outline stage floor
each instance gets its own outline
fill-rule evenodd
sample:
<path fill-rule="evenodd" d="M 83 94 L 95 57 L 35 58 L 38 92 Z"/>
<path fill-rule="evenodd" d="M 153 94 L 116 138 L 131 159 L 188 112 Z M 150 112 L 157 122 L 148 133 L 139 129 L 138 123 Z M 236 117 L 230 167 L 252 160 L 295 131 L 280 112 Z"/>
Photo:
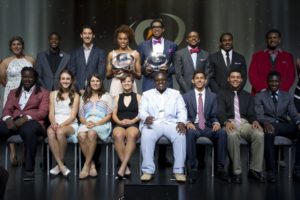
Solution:
<path fill-rule="evenodd" d="M 44 199 L 57 200 L 79 200 L 83 199 L 88 200 L 94 200 L 98 199 L 105 200 L 115 200 L 122 199 L 125 184 L 142 184 L 139 179 L 139 150 L 137 149 L 131 162 L 132 176 L 130 180 L 119 181 L 114 179 L 112 175 L 112 168 L 109 164 L 110 175 L 105 175 L 105 169 L 104 148 L 102 148 L 101 162 L 101 166 L 98 172 L 98 177 L 84 180 L 78 180 L 78 177 L 73 174 L 67 179 L 61 176 L 55 177 L 48 177 L 46 173 L 40 168 L 39 163 L 42 155 L 38 154 L 36 168 L 35 181 L 27 182 L 23 182 L 23 168 L 19 167 L 9 167 L 9 179 L 6 189 L 5 200 L 40 200 Z M 178 195 L 180 200 L 204 200 L 208 199 L 229 200 L 240 200 L 244 199 L 259 200 L 268 199 L 272 200 L 281 199 L 287 200 L 300 199 L 300 184 L 293 182 L 293 180 L 288 178 L 288 167 L 286 167 L 277 174 L 278 180 L 276 184 L 262 183 L 247 179 L 247 164 L 246 160 L 247 156 L 242 156 L 243 160 L 243 184 L 239 185 L 229 184 L 212 177 L 211 176 L 209 151 L 207 151 L 206 160 L 207 160 L 206 169 L 199 171 L 198 179 L 195 184 L 178 184 L 172 178 L 172 173 L 171 169 L 158 169 L 153 180 L 145 185 L 168 185 L 178 185 L 179 191 Z M 73 171 L 73 148 L 69 148 L 67 153 L 66 164 Z M 247 147 L 242 147 L 242 155 L 246 155 Z M 1 156 L 0 163 L 3 167 L 4 163 L 4 156 Z M 1 146 L 2 155 L 4 155 L 4 147 Z M 171 149 L 168 148 L 169 155 L 171 158 Z M 144 192 L 145 198 L 149 196 Z M 143 193 L 140 188 L 138 193 Z M 286 155 L 286 161 L 288 156 Z"/>

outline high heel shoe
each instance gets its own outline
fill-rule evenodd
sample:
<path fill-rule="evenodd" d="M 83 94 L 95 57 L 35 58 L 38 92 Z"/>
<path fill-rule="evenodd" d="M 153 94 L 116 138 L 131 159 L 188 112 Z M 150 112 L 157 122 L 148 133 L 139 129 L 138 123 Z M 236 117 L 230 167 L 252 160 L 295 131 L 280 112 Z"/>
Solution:
<path fill-rule="evenodd" d="M 65 166 L 63 167 L 65 168 L 61 169 L 61 171 L 64 177 L 68 177 L 68 175 L 69 175 L 71 171 Z"/>
<path fill-rule="evenodd" d="M 82 179 L 80 180 L 85 179 L 89 176 L 89 173 L 86 171 L 82 170 L 79 175 L 79 179 Z"/>
<path fill-rule="evenodd" d="M 129 179 L 130 179 L 132 174 L 130 173 L 126 174 L 124 174 L 124 178 Z"/>
<path fill-rule="evenodd" d="M 126 179 L 125 176 L 123 176 L 118 173 L 117 174 L 115 177 L 116 180 L 122 180 Z"/>
<path fill-rule="evenodd" d="M 98 175 L 96 169 L 95 168 L 91 168 L 89 172 L 89 175 L 92 177 L 96 177 Z"/>
<path fill-rule="evenodd" d="M 51 175 L 55 175 L 55 176 L 59 174 L 61 172 L 58 165 L 57 165 L 49 171 Z"/>

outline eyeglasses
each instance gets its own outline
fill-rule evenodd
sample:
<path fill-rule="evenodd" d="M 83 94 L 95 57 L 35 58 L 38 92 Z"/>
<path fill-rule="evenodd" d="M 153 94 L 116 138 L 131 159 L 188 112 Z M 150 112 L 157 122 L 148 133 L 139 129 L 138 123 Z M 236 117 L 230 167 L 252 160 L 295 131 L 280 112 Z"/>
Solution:
<path fill-rule="evenodd" d="M 162 28 L 162 26 L 153 26 L 151 27 L 152 29 L 157 28 Z"/>

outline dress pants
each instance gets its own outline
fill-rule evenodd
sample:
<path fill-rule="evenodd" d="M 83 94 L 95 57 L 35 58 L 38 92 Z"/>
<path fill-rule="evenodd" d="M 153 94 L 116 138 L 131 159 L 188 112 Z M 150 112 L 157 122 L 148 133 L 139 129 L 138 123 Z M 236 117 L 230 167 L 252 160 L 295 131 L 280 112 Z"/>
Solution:
<path fill-rule="evenodd" d="M 274 126 L 275 130 L 272 134 L 268 133 L 265 133 L 265 153 L 266 167 L 266 171 L 271 171 L 275 172 L 275 149 L 274 144 L 275 136 L 283 136 L 291 139 L 295 139 L 300 140 L 300 134 L 296 125 L 288 123 L 273 123 L 272 125 Z M 299 141 L 296 145 L 295 162 L 295 166 L 300 167 L 300 145 Z"/>
<path fill-rule="evenodd" d="M 264 134 L 262 130 L 263 129 L 256 129 L 252 128 L 252 124 L 249 124 L 247 120 L 241 118 L 241 122 L 240 126 L 231 131 L 227 133 L 228 147 L 228 149 L 229 155 L 233 165 L 233 173 L 236 174 L 240 174 L 242 173 L 240 153 L 240 142 L 241 138 L 245 139 L 246 140 L 250 143 L 251 154 L 250 159 L 250 169 L 251 169 L 258 172 L 262 172 L 263 159 L 264 149 Z"/>
<path fill-rule="evenodd" d="M 34 169 L 35 163 L 35 159 L 37 148 L 37 137 L 43 135 L 44 131 L 43 127 L 40 124 L 40 123 L 35 120 L 30 120 L 26 122 L 20 127 L 15 131 L 9 130 L 5 122 L 0 122 L 0 136 L 1 140 L 5 140 L 10 137 L 10 136 L 19 134 L 21 137 L 23 141 L 25 148 L 25 170 L 28 171 L 33 171 Z"/>
<path fill-rule="evenodd" d="M 153 124 L 150 126 L 144 126 L 141 131 L 141 147 L 143 159 L 142 166 L 142 171 L 145 173 L 154 174 L 155 170 L 154 157 L 155 146 L 158 139 L 164 136 L 170 140 L 172 144 L 173 148 L 174 165 L 173 166 L 173 173 L 184 173 L 184 167 L 186 156 L 186 138 L 185 134 L 179 134 L 176 129 L 177 123 L 162 123 L 157 124 Z"/>
<path fill-rule="evenodd" d="M 190 169 L 197 169 L 196 152 L 196 140 L 200 137 L 206 137 L 213 141 L 215 149 L 217 162 L 215 162 L 216 165 L 220 164 L 224 166 L 225 166 L 226 159 L 227 155 L 227 135 L 225 131 L 226 130 L 221 129 L 216 132 L 213 132 L 211 128 L 206 127 L 206 128 L 202 130 L 198 128 L 196 130 L 190 129 L 187 130 L 186 138 L 187 140 L 186 144 L 187 148 L 187 161 Z"/>

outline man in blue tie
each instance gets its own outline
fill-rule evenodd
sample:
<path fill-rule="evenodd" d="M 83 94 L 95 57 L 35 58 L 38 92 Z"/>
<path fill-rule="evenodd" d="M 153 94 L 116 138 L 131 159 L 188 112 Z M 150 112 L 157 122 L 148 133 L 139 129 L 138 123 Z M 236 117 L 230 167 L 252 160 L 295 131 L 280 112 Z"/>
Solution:
<path fill-rule="evenodd" d="M 217 155 L 215 165 L 216 163 L 216 175 L 220 180 L 228 181 L 228 177 L 226 173 L 225 166 L 226 159 L 227 155 L 227 134 L 223 128 L 222 130 L 219 122 L 217 118 L 217 99 L 216 95 L 205 88 L 207 81 L 206 75 L 204 71 L 195 71 L 192 78 L 192 83 L 196 89 L 190 91 L 183 95 L 184 100 L 186 105 L 188 114 L 187 133 L 187 162 L 189 169 L 189 177 L 191 184 L 195 181 L 197 173 L 196 150 L 196 140 L 200 137 L 206 137 L 212 140 L 215 146 Z"/>

